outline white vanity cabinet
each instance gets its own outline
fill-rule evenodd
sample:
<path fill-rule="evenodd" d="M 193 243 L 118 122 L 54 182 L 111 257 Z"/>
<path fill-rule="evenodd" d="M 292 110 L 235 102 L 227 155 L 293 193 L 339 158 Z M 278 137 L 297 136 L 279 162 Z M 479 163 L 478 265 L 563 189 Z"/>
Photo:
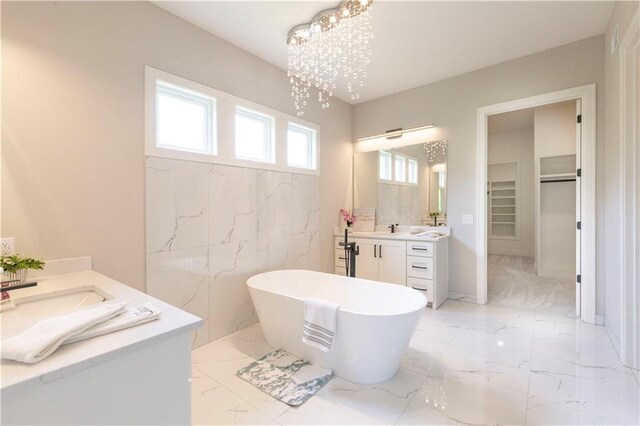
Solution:
<path fill-rule="evenodd" d="M 360 250 L 356 260 L 356 276 L 360 278 L 409 286 L 424 293 L 435 310 L 448 298 L 448 238 L 442 238 L 431 241 L 422 241 L 400 236 L 390 235 L 386 238 L 367 237 L 365 232 L 360 233 L 355 237 L 350 237 L 350 241 L 355 241 Z M 344 238 L 335 236 L 335 273 L 339 275 L 346 275 L 344 248 L 338 245 Z"/>
<path fill-rule="evenodd" d="M 435 310 L 448 298 L 448 238 L 443 238 L 433 242 L 407 241 L 406 271 L 407 277 L 407 285 L 417 290 L 423 291 Z"/>
<path fill-rule="evenodd" d="M 405 268 L 406 248 L 406 243 L 403 241 L 380 239 L 358 238 L 349 241 L 355 241 L 359 249 L 359 254 L 357 257 L 356 276 L 360 278 L 402 285 L 406 285 L 406 272 Z M 346 275 L 344 248 L 338 245 L 344 239 L 341 237 L 335 237 L 335 273 L 341 275 Z"/>
<path fill-rule="evenodd" d="M 402 285 L 406 285 L 406 277 L 404 264 L 404 260 L 406 256 L 406 243 L 402 241 L 360 238 L 355 240 L 360 249 L 359 255 L 357 258 L 356 277 L 361 278 Z"/>

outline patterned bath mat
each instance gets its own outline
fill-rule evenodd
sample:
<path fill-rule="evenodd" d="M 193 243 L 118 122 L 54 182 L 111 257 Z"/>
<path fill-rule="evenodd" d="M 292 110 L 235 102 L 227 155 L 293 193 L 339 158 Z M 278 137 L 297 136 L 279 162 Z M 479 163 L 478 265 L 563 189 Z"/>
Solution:
<path fill-rule="evenodd" d="M 262 391 L 287 404 L 293 406 L 301 405 L 322 388 L 332 377 L 332 370 L 311 365 L 308 361 L 302 360 L 283 350 L 279 349 L 268 354 L 244 368 L 238 370 L 237 376 L 253 385 Z"/>

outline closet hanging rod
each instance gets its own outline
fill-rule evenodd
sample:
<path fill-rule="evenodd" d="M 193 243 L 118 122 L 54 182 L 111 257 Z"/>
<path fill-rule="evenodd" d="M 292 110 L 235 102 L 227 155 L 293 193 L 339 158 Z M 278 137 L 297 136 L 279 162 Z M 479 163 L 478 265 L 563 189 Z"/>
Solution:
<path fill-rule="evenodd" d="M 574 179 L 566 179 L 548 180 L 541 180 L 540 183 L 547 183 L 564 182 L 574 182 L 576 181 L 575 177 Z"/>

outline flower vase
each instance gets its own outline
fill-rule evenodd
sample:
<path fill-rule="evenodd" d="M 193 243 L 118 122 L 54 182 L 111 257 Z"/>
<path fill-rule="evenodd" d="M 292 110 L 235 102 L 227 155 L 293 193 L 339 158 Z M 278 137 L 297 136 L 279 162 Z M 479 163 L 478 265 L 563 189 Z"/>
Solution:
<path fill-rule="evenodd" d="M 23 284 L 26 280 L 28 269 L 20 269 L 15 272 L 4 272 L 4 276 L 2 281 L 12 281 L 7 285 L 16 285 Z"/>

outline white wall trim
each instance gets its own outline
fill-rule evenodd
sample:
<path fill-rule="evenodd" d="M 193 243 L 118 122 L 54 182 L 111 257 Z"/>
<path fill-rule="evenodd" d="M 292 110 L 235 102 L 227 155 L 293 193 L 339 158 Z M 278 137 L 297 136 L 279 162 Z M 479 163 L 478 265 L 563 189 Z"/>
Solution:
<path fill-rule="evenodd" d="M 596 176 L 596 88 L 595 83 L 482 107 L 477 109 L 477 171 L 476 212 L 477 216 L 476 239 L 477 266 L 476 270 L 477 302 L 481 304 L 487 304 L 487 231 L 486 223 L 487 159 L 488 137 L 487 133 L 488 119 L 490 115 L 577 99 L 582 100 L 582 186 L 581 190 L 582 202 L 582 223 L 581 264 L 582 286 L 581 319 L 589 323 L 595 324 L 596 288 L 596 243 L 596 223 L 595 219 L 596 205 L 595 200 Z"/>
<path fill-rule="evenodd" d="M 620 311 L 622 328 L 620 338 L 620 357 L 623 364 L 637 369 L 640 368 L 640 309 L 639 305 L 640 292 L 638 256 L 637 242 L 639 229 L 637 223 L 637 197 L 639 197 L 640 185 L 637 184 L 640 166 L 638 159 L 637 135 L 631 135 L 631 140 L 635 140 L 637 144 L 629 143 L 627 129 L 629 125 L 626 120 L 626 111 L 630 108 L 638 108 L 638 105 L 628 105 L 626 101 L 627 94 L 636 93 L 640 88 L 636 87 L 627 87 L 625 65 L 628 55 L 632 53 L 639 42 L 640 10 L 635 13 L 619 48 L 619 103 L 619 113 L 620 117 L 619 128 L 620 135 L 619 142 L 620 164 L 620 209 L 622 216 L 620 223 L 620 266 L 622 286 L 620 305 Z M 634 187 L 629 187 L 629 178 L 631 174 L 631 182 L 636 182 Z M 637 109 L 633 115 L 638 120 Z M 636 128 L 637 123 L 632 123 L 632 128 Z"/>

